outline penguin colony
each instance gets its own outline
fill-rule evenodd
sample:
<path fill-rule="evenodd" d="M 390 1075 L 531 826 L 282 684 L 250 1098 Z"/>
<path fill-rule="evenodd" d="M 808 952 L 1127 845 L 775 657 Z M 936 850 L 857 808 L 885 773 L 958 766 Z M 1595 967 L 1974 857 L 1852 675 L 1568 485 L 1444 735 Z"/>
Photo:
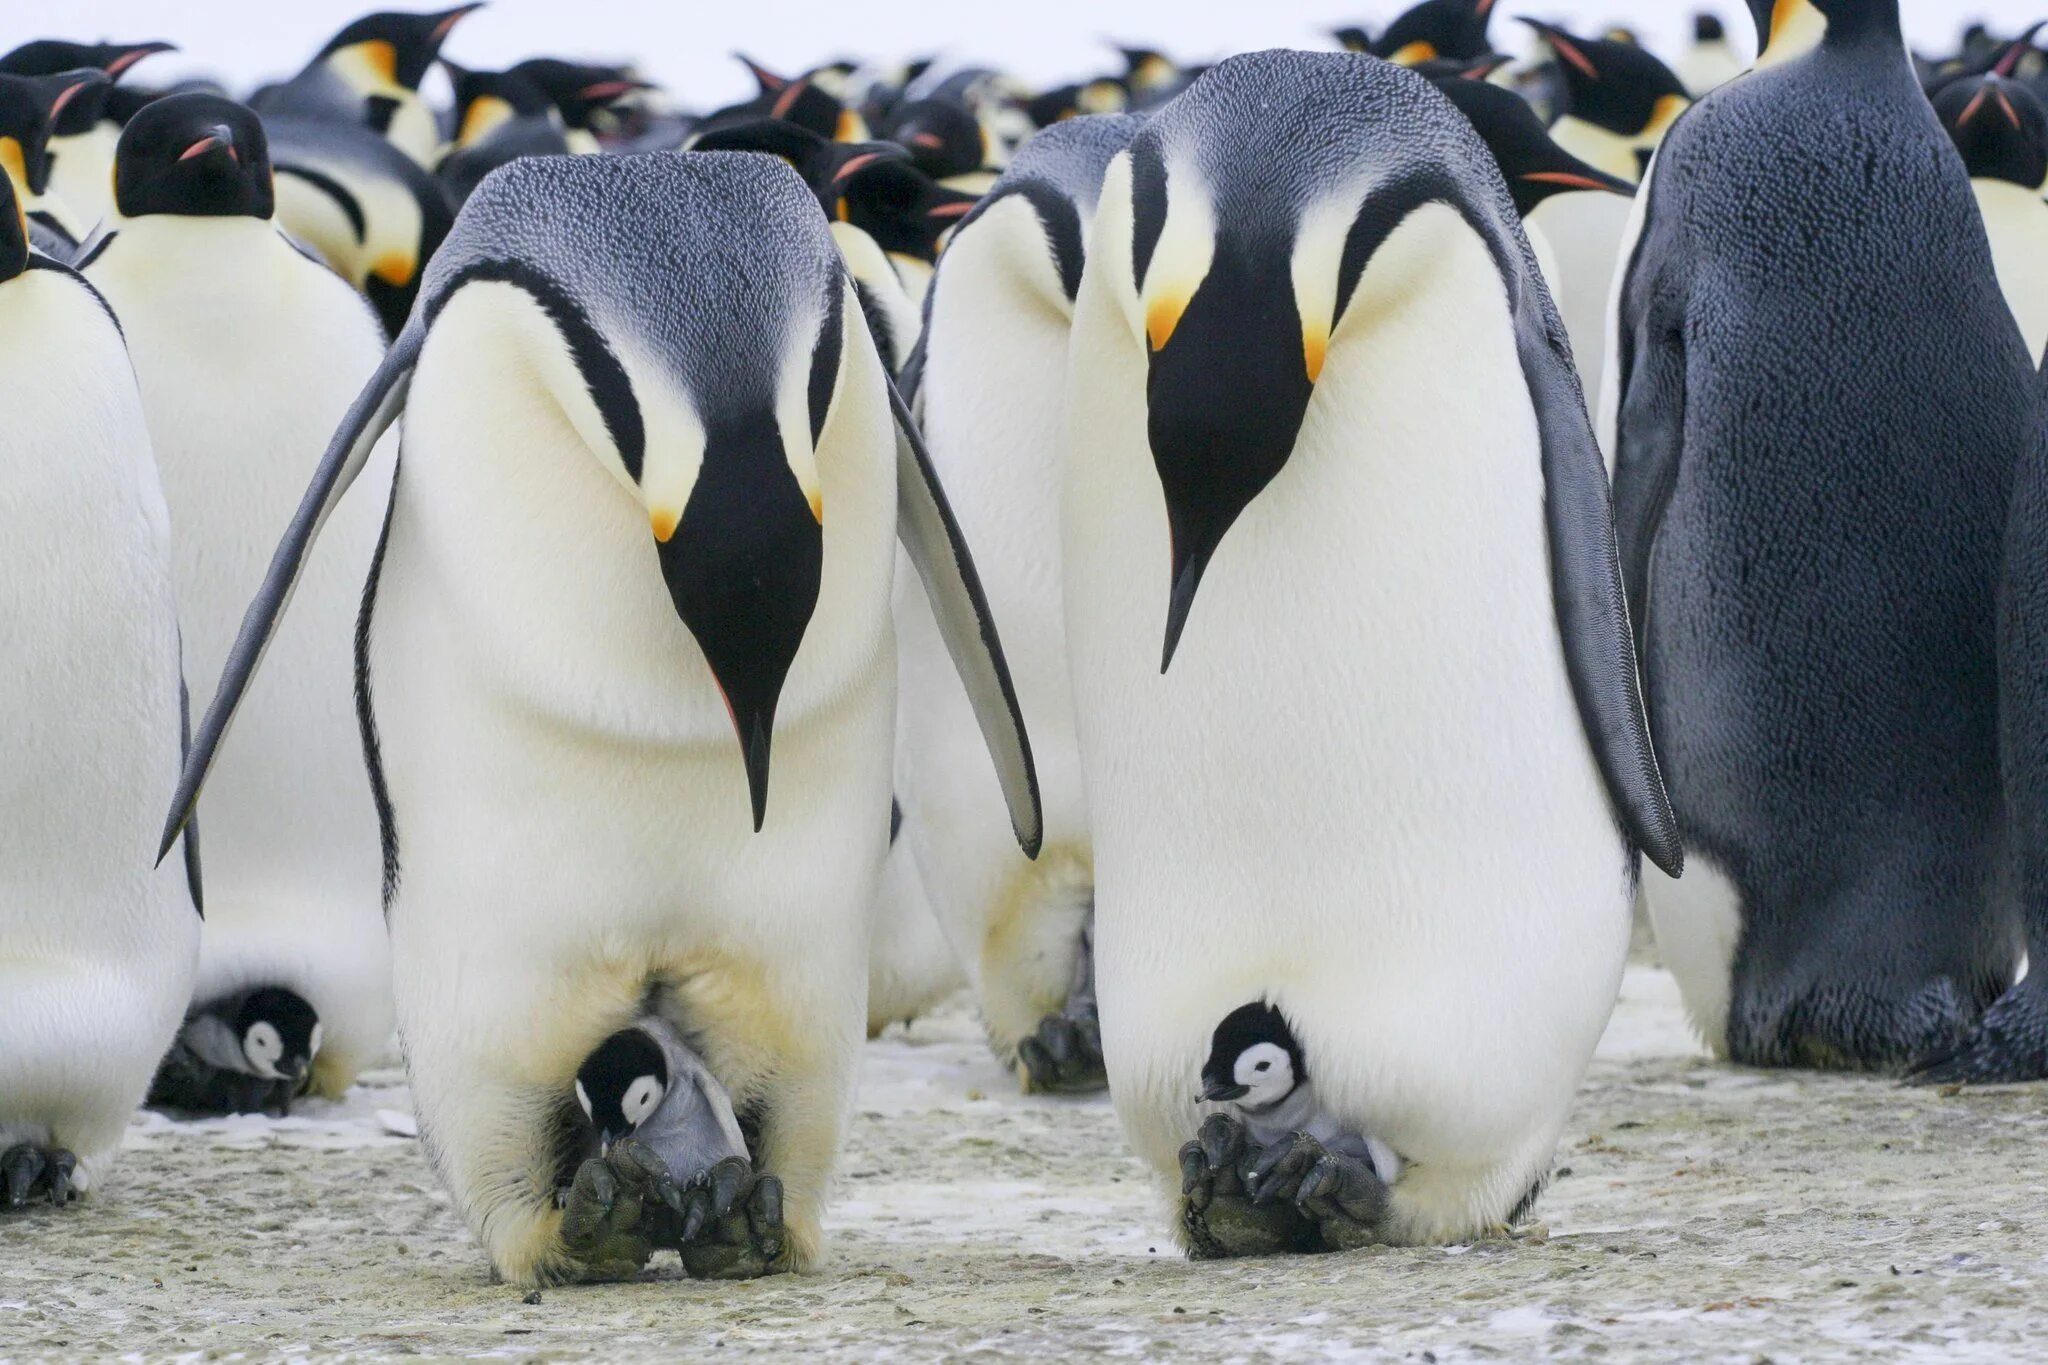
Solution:
<path fill-rule="evenodd" d="M 0 810 L 0 1213 L 96 1193 L 132 1111 L 283 1114 L 303 1095 L 339 1096 L 397 1030 L 427 1154 L 499 1275 L 524 1285 L 631 1277 L 667 1251 L 702 1279 L 802 1270 L 818 1258 L 863 1039 L 966 986 L 1025 1091 L 1109 1095 L 1194 1258 L 1459 1241 L 1509 1225 L 1533 1204 L 1618 988 L 1639 900 L 1707 1045 L 1742 1065 L 1885 1070 L 1946 1084 L 2047 1078 L 2048 898 L 2048 456 L 2037 361 L 2048 340 L 2048 57 L 2031 31 L 1932 60 L 1906 50 L 1896 0 L 1750 0 L 1757 60 L 1710 14 L 1672 66 L 1632 41 L 1532 21 L 1514 58 L 1493 0 L 1427 0 L 1327 52 L 1262 51 L 1199 67 L 1133 47 L 1119 72 L 1045 90 L 941 61 L 750 71 L 754 96 L 698 115 L 628 66 L 545 57 L 480 71 L 442 54 L 475 5 L 351 22 L 296 75 L 235 100 L 206 83 L 146 89 L 130 73 L 169 44 L 33 40 L 0 57 L 0 603 L 13 649 Z M 438 63 L 453 104 L 421 94 Z"/>

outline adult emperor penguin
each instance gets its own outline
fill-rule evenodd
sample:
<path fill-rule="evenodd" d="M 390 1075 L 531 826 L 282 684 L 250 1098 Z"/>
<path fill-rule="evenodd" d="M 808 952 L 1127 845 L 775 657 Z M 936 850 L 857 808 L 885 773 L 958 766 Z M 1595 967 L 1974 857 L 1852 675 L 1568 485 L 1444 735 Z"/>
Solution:
<path fill-rule="evenodd" d="M 1954 1043 L 2012 978 L 2018 962 L 1998 779 L 1995 602 L 2009 483 L 2038 426 L 2033 361 L 2005 305 L 1967 175 L 1907 64 L 1896 0 L 1820 0 L 1816 35 L 1789 1 L 1755 0 L 1766 49 L 1758 71 L 1720 89 L 1684 118 L 1659 152 L 1618 298 L 1616 354 L 1605 399 L 1620 541 L 1656 736 L 1691 862 L 1682 884 L 1651 876 L 1646 896 L 1662 953 L 1710 1047 L 1743 1064 L 1890 1068 Z"/>
<path fill-rule="evenodd" d="M 99 1184 L 189 1000 L 200 926 L 188 864 L 151 869 L 151 809 L 175 782 L 184 720 L 168 520 L 121 331 L 101 298 L 72 270 L 30 251 L 24 215 L 8 177 L 0 176 L 0 478 L 5 572 L 0 575 L 0 621 L 12 653 L 6 706 L 0 709 L 0 814 L 9 830 L 0 858 L 7 893 L 0 906 L 0 1212 L 36 1198 L 59 1203 Z"/>
<path fill-rule="evenodd" d="M 1687 91 L 1695 98 L 1701 97 L 1736 77 L 1746 69 L 1746 64 L 1735 52 L 1728 38 L 1724 21 L 1715 13 L 1702 11 L 1694 16 L 1692 42 L 1676 63 L 1674 71 Z"/>
<path fill-rule="evenodd" d="M 275 115 L 334 120 L 368 126 L 422 166 L 431 165 L 443 141 L 435 115 L 418 91 L 448 35 L 463 18 L 483 7 L 481 0 L 434 13 L 378 12 L 353 21 L 334 36 L 297 76 L 255 92 L 249 104 L 266 118 Z"/>
<path fill-rule="evenodd" d="M 51 167 L 49 144 L 68 104 L 105 84 L 105 74 L 91 67 L 47 76 L 31 76 L 0 73 L 0 173 L 10 181 L 11 200 L 28 225 L 31 244 L 38 251 L 68 262 L 92 226 L 50 191 Z"/>
<path fill-rule="evenodd" d="M 2031 47 L 2034 29 L 2009 47 L 1989 74 L 1953 80 L 1933 94 L 1936 113 L 1962 157 L 1983 219 L 2002 289 L 2032 356 L 2040 357 L 2048 343 L 2048 200 L 2048 109 L 2024 84 L 2012 78 L 2013 68 Z"/>
<path fill-rule="evenodd" d="M 485 179 L 430 268 L 420 307 L 335 436 L 251 611 L 213 707 L 199 727 L 170 828 L 189 806 L 307 559 L 310 541 L 383 430 L 406 408 L 403 457 L 358 637 L 363 727 L 383 822 L 400 1032 L 426 1149 L 501 1275 L 520 1283 L 632 1272 L 654 1249 L 634 1219 L 705 1173 L 683 1161 L 653 1173 L 617 1149 L 604 1159 L 572 1093 L 579 1068 L 607 1037 L 653 1014 L 676 1028 L 752 1133 L 755 1169 L 783 1186 L 785 1224 L 751 1228 L 721 1274 L 761 1273 L 813 1260 L 825 1190 L 851 1099 L 863 1026 L 869 905 L 888 836 L 894 651 L 888 606 L 899 534 L 927 583 L 985 724 L 1020 842 L 1038 842 L 1035 779 L 999 643 L 957 526 L 882 366 L 812 192 L 783 162 L 761 155 L 663 154 L 522 159 Z"/>
<path fill-rule="evenodd" d="M 1636 847 L 1675 871 L 1682 858 L 1641 713 L 1603 471 L 1557 316 L 1496 165 L 1469 123 L 1420 76 L 1356 55 L 1273 52 L 1230 59 L 1146 125 L 1109 168 L 1091 231 L 1070 343 L 1063 570 L 1068 652 L 1094 856 L 1096 975 L 1111 1093 L 1139 1153 L 1185 1194 L 1183 1235 L 1204 1256 L 1266 1245 L 1263 1224 L 1311 1212 L 1322 1245 L 1459 1240 L 1510 1218 L 1540 1182 L 1621 980 L 1635 891 Z M 1281 1011 L 1315 1070 L 1317 1108 L 1406 1163 L 1393 1188 L 1324 1209 L 1318 1151 L 1289 1148 L 1279 1202 L 1249 1207 L 1224 1176 L 1244 1137 L 1178 1158 L 1198 1119 L 1193 1099 L 1218 1019 L 1250 1000 Z M 1378 1176 L 1340 1159 L 1337 1185 L 1370 1193 Z"/>
<path fill-rule="evenodd" d="M 196 92 L 150 103 L 123 130 L 115 167 L 116 224 L 83 268 L 123 321 L 175 530 L 173 559 L 188 663 L 195 677 L 216 677 L 227 660 L 245 604 L 264 576 L 270 528 L 287 518 L 304 475 L 384 351 L 375 317 L 344 281 L 294 247 L 273 221 L 272 175 L 261 122 L 241 104 Z M 379 898 L 381 862 L 377 818 L 355 728 L 352 645 L 357 606 L 379 533 L 379 510 L 364 499 L 329 528 L 332 552 L 299 586 L 300 629 L 279 643 L 210 788 L 204 814 L 212 893 L 193 1010 L 204 1014 L 226 997 L 265 987 L 294 991 L 314 1009 L 325 1035 L 309 1079 L 316 1093 L 338 1097 L 391 1034 L 389 960 Z M 235 1105 L 241 1080 L 224 1074 L 222 1109 Z M 388 484 L 392 459 L 387 451 L 376 476 Z"/>
<path fill-rule="evenodd" d="M 165 42 L 83 44 L 58 40 L 38 40 L 21 46 L 0 57 L 0 73 L 36 76 L 56 76 L 85 67 L 103 71 L 109 84 L 89 88 L 72 97 L 54 123 L 48 152 L 51 193 L 78 216 L 86 231 L 111 213 L 111 179 L 114 149 L 121 126 L 105 111 L 112 84 L 150 55 L 176 50 Z"/>
<path fill-rule="evenodd" d="M 1371 52 L 1398 65 L 1413 66 L 1434 60 L 1470 61 L 1489 52 L 1488 31 L 1495 7 L 1495 0 L 1421 0 L 1393 20 L 1372 43 Z"/>
<path fill-rule="evenodd" d="M 1060 122 L 1028 142 L 980 208 L 964 220 L 941 262 L 929 299 L 929 331 L 914 398 L 935 462 L 983 571 L 983 581 L 1010 641 L 1018 695 L 1034 741 L 1046 821 L 1046 843 L 1035 862 L 1022 857 L 1005 835 L 996 796 L 979 777 L 977 726 L 928 609 L 907 592 L 897 602 L 902 678 L 900 758 L 906 826 L 934 908 L 974 988 L 991 1043 L 1030 1090 L 1098 1089 L 1104 1083 L 1088 946 L 1093 896 L 1093 859 L 1069 678 L 1061 579 L 1059 450 L 1063 439 L 1068 335 L 1084 261 L 1083 226 L 1093 215 L 1105 168 L 1142 125 L 1133 115 L 1097 115 Z"/>

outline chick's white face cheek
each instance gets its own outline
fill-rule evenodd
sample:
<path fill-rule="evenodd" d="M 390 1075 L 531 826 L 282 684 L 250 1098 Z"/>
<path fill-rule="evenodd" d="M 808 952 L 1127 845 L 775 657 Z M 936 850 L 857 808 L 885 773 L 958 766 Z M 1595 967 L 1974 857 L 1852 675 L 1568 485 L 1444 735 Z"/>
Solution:
<path fill-rule="evenodd" d="M 275 1026 L 267 1021 L 258 1021 L 249 1028 L 244 1040 L 244 1053 L 261 1074 L 274 1077 L 276 1073 L 276 1065 L 283 1055 L 282 1038 Z"/>
<path fill-rule="evenodd" d="M 628 1089 L 622 1104 L 623 1115 L 628 1122 L 637 1126 L 654 1112 L 664 1095 L 664 1087 L 659 1079 L 650 1074 L 636 1079 Z"/>
<path fill-rule="evenodd" d="M 1246 1099 L 1253 1102 L 1280 1097 L 1293 1087 L 1292 1064 L 1285 1049 L 1274 1043 L 1258 1043 L 1247 1049 L 1239 1056 L 1234 1071 L 1235 1081 L 1250 1088 Z"/>
<path fill-rule="evenodd" d="M 587 1093 L 579 1078 L 574 1085 L 576 1098 L 587 1119 L 594 1119 L 593 1109 Z"/>

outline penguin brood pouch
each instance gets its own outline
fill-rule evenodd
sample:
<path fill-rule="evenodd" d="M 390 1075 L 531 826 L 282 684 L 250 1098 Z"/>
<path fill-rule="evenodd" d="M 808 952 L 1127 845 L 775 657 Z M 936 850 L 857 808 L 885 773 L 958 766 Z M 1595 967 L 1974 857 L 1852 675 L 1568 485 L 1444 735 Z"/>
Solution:
<path fill-rule="evenodd" d="M 1127 1132 L 1180 1206 L 1180 1233 L 1202 1256 L 1468 1238 L 1513 1216 L 1540 1182 L 1618 990 L 1627 949 L 1639 849 L 1675 873 L 1683 859 L 1642 714 L 1604 475 L 1562 327 L 1497 165 L 1469 122 L 1422 77 L 1357 55 L 1269 52 L 1224 61 L 1146 124 L 1108 169 L 1092 225 L 1070 346 L 1063 567 L 1078 736 L 1095 844 L 1097 988 L 1111 1090 Z M 1279 1011 L 1315 1076 L 1315 1108 L 1331 1125 L 1399 1158 L 1344 1166 L 1345 1199 L 1326 1206 L 1313 1152 L 1252 1200 L 1239 1179 L 1245 1143 L 1219 1144 L 1201 1169 L 1184 1169 L 1181 1149 L 1202 1122 L 1195 1095 L 1218 1020 L 1250 1000 Z"/>
<path fill-rule="evenodd" d="M 1637 202 L 1638 233 L 1619 294 L 1618 361 L 1604 406 L 1614 419 L 1615 499 L 1650 713 L 1691 864 L 1683 884 L 1650 876 L 1646 896 L 1660 946 L 1696 1025 L 1714 1049 L 1746 1065 L 1895 1068 L 1953 1047 L 2014 977 L 2019 959 L 1998 751 L 1997 583 L 2011 477 L 2038 426 L 2034 367 L 2003 298 L 1966 171 L 1914 77 L 1890 0 L 1821 0 L 1757 12 L 1769 40 L 1761 69 L 1714 92 L 1674 127 Z"/>
<path fill-rule="evenodd" d="M 782 161 L 751 153 L 523 159 L 486 177 L 466 204 L 393 351 L 339 430 L 281 547 L 198 735 L 170 821 L 177 830 L 283 610 L 316 531 L 378 435 L 405 409 L 400 468 L 358 635 L 363 731 L 384 818 L 396 1004 L 423 1142 L 499 1273 L 518 1283 L 627 1276 L 666 1246 L 698 1275 L 743 1276 L 807 1265 L 818 1251 L 824 1190 L 840 1144 L 864 1028 L 869 899 L 888 840 L 895 667 L 889 608 L 898 537 L 921 575 L 981 719 L 1020 844 L 1040 839 L 1034 770 L 993 621 L 928 459 L 882 366 L 815 197 Z M 730 1179 L 727 1146 L 615 1141 L 604 1147 L 574 1088 L 593 1051 L 651 1011 L 689 1045 L 690 1071 L 754 1136 L 744 1180 Z M 688 1219 L 698 1189 L 717 1191 L 706 1217 Z"/>

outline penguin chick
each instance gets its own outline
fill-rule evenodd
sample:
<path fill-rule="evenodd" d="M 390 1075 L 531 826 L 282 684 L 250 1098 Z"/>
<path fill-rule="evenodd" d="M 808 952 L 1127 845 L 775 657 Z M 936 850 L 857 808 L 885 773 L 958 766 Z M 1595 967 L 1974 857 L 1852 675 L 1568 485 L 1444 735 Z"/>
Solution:
<path fill-rule="evenodd" d="M 294 990 L 277 986 L 265 986 L 214 999 L 191 1010 L 149 1091 L 150 1105 L 196 1114 L 222 1114 L 261 1111 L 282 1116 L 303 1088 L 324 1040 L 324 1026 L 312 1005 Z"/>
<path fill-rule="evenodd" d="M 1319 1104 L 1300 1044 L 1281 1012 L 1266 1002 L 1252 1002 L 1233 1011 L 1216 1027 L 1209 1056 L 1202 1069 L 1199 1102 L 1229 1105 L 1253 1142 L 1266 1149 L 1286 1145 L 1296 1133 L 1314 1137 L 1327 1152 L 1368 1162 L 1383 1183 L 1392 1184 L 1401 1171 L 1401 1160 L 1389 1145 L 1379 1139 L 1357 1135 Z"/>
<path fill-rule="evenodd" d="M 654 1151 L 677 1183 L 687 1183 L 726 1159 L 750 1160 L 749 1149 L 726 1090 L 668 1020 L 651 1015 L 603 1040 L 579 1068 L 574 1085 L 578 1104 L 597 1131 L 601 1151 L 607 1152 L 628 1137 Z"/>

